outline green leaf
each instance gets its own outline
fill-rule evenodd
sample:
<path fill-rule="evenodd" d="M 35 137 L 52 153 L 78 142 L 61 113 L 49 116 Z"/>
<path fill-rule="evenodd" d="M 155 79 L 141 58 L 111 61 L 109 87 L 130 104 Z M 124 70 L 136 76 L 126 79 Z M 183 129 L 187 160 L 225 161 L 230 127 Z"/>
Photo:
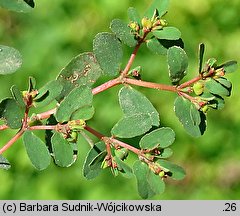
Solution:
<path fill-rule="evenodd" d="M 173 179 L 178 180 L 182 180 L 186 175 L 186 173 L 183 168 L 177 165 L 165 160 L 161 160 L 161 159 L 156 162 L 162 167 L 170 171 L 170 177 Z"/>
<path fill-rule="evenodd" d="M 213 94 L 221 96 L 230 96 L 231 92 L 231 89 L 227 88 L 220 83 L 213 79 L 208 79 L 205 83 L 205 88 L 209 90 L 209 92 L 211 92 Z"/>
<path fill-rule="evenodd" d="M 30 131 L 26 131 L 23 136 L 23 140 L 28 156 L 32 163 L 35 168 L 39 170 L 43 170 L 47 168 L 50 165 L 51 159 L 49 152 L 45 144 L 40 138 L 35 135 Z"/>
<path fill-rule="evenodd" d="M 83 85 L 72 90 L 64 99 L 60 104 L 59 107 L 58 107 L 55 115 L 57 120 L 60 122 L 64 122 L 70 120 L 72 114 L 77 110 L 81 108 L 92 104 L 92 101 L 93 97 L 91 89 L 87 86 Z"/>
<path fill-rule="evenodd" d="M 133 177 L 133 173 L 131 168 L 119 158 L 116 156 L 115 155 L 114 159 L 117 164 L 118 168 L 118 169 L 122 175 L 126 178 L 131 178 Z"/>
<path fill-rule="evenodd" d="M 130 116 L 138 114 L 148 114 L 150 117 L 152 121 L 152 125 L 155 126 L 159 126 L 159 115 L 157 111 L 152 104 L 148 99 L 148 98 L 141 93 L 131 87 L 127 86 L 120 88 L 119 95 L 119 100 L 120 106 L 124 114 L 125 117 Z"/>
<path fill-rule="evenodd" d="M 181 37 L 181 33 L 177 28 L 173 27 L 164 27 L 164 28 L 160 30 L 156 30 L 152 31 L 153 35 L 157 38 L 160 39 L 173 40 L 177 40 Z"/>
<path fill-rule="evenodd" d="M 110 25 L 110 30 L 111 28 L 112 32 L 116 34 L 117 38 L 118 38 L 124 43 L 130 47 L 132 47 L 136 45 L 137 44 L 137 40 L 135 40 L 133 33 L 132 35 L 130 29 L 126 23 L 119 19 L 113 19 Z"/>
<path fill-rule="evenodd" d="M 95 36 L 93 43 L 93 51 L 97 59 L 97 60 L 101 67 L 104 75 L 114 76 L 118 74 L 120 70 L 121 60 L 122 62 L 123 53 L 121 43 L 116 37 L 114 34 L 105 32 L 104 33 L 100 33 Z"/>
<path fill-rule="evenodd" d="M 150 116 L 147 114 L 135 114 L 135 115 L 124 117 L 117 122 L 114 126 L 111 131 L 112 135 L 113 135 L 120 138 L 130 138 L 135 137 L 141 135 L 150 130 L 152 126 L 152 122 Z"/>
<path fill-rule="evenodd" d="M 62 167 L 68 167 L 72 165 L 74 161 L 73 156 L 73 149 L 71 145 L 60 133 L 56 132 L 55 132 L 51 139 L 53 154 L 55 163 L 59 166 Z"/>
<path fill-rule="evenodd" d="M 147 10 L 145 14 L 146 17 L 151 18 L 153 16 L 155 9 L 157 9 L 159 14 L 159 17 L 161 17 L 165 14 L 166 14 L 169 4 L 169 0 L 154 0 L 150 6 Z"/>
<path fill-rule="evenodd" d="M 141 19 L 139 14 L 137 10 L 133 7 L 129 7 L 128 10 L 128 15 L 129 19 L 131 22 L 135 22 L 139 24 L 140 26 L 141 24 Z"/>
<path fill-rule="evenodd" d="M 144 199 L 150 198 L 155 195 L 163 193 L 165 188 L 165 185 L 162 179 L 157 175 L 152 172 L 149 168 L 147 164 L 138 160 L 133 165 L 133 172 L 136 177 L 137 180 L 138 190 L 139 195 Z"/>
<path fill-rule="evenodd" d="M 8 74 L 12 74 L 12 73 L 16 72 L 17 68 L 18 70 L 22 64 L 22 57 L 18 50 L 14 49 L 14 48 L 2 45 L 0 45 L 0 74 L 4 75 Z"/>
<path fill-rule="evenodd" d="M 18 12 L 30 12 L 32 10 L 30 3 L 33 2 L 32 0 L 0 0 L 0 7 L 5 8 L 9 10 L 15 11 Z M 24 3 L 27 1 L 29 2 L 29 4 Z"/>
<path fill-rule="evenodd" d="M 221 67 L 223 67 L 225 72 L 227 73 L 231 73 L 236 71 L 238 67 L 237 65 L 237 61 L 231 60 L 233 61 L 229 61 L 220 66 Z"/>
<path fill-rule="evenodd" d="M 205 49 L 205 46 L 202 42 L 199 46 L 199 73 L 203 72 L 202 71 L 203 58 Z"/>
<path fill-rule="evenodd" d="M 162 127 L 151 132 L 142 137 L 139 143 L 141 149 L 150 149 L 150 150 L 158 147 L 163 148 L 165 148 L 169 146 L 173 143 L 175 139 L 175 135 L 174 131 L 170 128 L 166 127 Z"/>
<path fill-rule="evenodd" d="M 8 160 L 0 154 L 0 169 L 4 169 L 7 170 L 11 168 L 11 166 Z"/>
<path fill-rule="evenodd" d="M 203 134 L 206 129 L 206 118 L 204 114 L 200 111 L 197 110 L 195 106 L 188 100 L 180 96 L 176 98 L 174 105 L 174 110 L 176 115 L 183 126 L 187 132 L 189 134 L 194 137 L 199 137 Z M 195 109 L 198 111 L 197 112 L 193 110 L 194 109 Z M 199 120 L 200 118 L 200 122 L 199 124 Z"/>
<path fill-rule="evenodd" d="M 170 40 L 158 39 L 154 37 L 146 41 L 148 49 L 155 54 L 162 55 L 167 55 L 167 51 L 170 47 L 174 46 L 178 46 L 183 48 L 184 46 L 182 39 L 174 40 Z"/>
<path fill-rule="evenodd" d="M 24 109 L 20 108 L 15 100 L 11 98 L 5 98 L 7 99 L 3 99 L 0 103 L 0 118 L 1 118 L 5 119 L 8 126 L 13 129 L 17 129 L 21 127 L 22 125 L 22 120 L 24 117 Z"/>
<path fill-rule="evenodd" d="M 133 172 L 137 180 L 138 192 L 140 196 L 144 199 L 150 198 L 151 197 L 155 195 L 154 191 L 151 188 L 147 180 L 147 177 L 150 171 L 146 163 L 142 162 L 138 160 L 133 165 Z"/>
<path fill-rule="evenodd" d="M 228 89 L 231 89 L 232 87 L 232 83 L 230 81 L 223 77 L 222 77 L 215 79 L 215 80 Z"/>
<path fill-rule="evenodd" d="M 63 87 L 61 94 L 58 98 L 58 101 L 62 100 L 72 89 L 82 85 L 92 86 L 100 76 L 102 72 L 102 71 L 99 65 L 96 60 L 95 56 L 90 52 L 86 52 L 74 57 L 66 67 L 62 69 L 57 78 L 57 79 Z"/>
<path fill-rule="evenodd" d="M 172 47 L 168 49 L 167 57 L 169 73 L 169 76 L 172 82 L 175 83 L 179 82 L 186 74 L 186 70 L 188 66 L 188 59 L 187 55 L 183 49 L 179 47 L 175 46 Z"/>
<path fill-rule="evenodd" d="M 162 194 L 164 192 L 165 188 L 165 184 L 163 180 L 160 176 L 155 174 L 150 170 L 149 170 L 147 178 L 150 188 L 153 190 L 155 194 Z"/>
<path fill-rule="evenodd" d="M 42 107 L 46 106 L 52 102 L 52 101 L 58 97 L 61 92 L 63 87 L 62 86 L 58 80 L 54 80 L 49 82 L 37 91 L 39 92 L 36 98 L 34 98 L 35 105 L 38 107 Z"/>
<path fill-rule="evenodd" d="M 88 120 L 92 118 L 95 112 L 95 110 L 93 106 L 85 106 L 83 107 L 82 107 L 74 112 L 71 116 L 71 119 L 69 120 L 74 120 L 79 119 Z"/>
<path fill-rule="evenodd" d="M 90 169 L 90 164 L 96 156 L 100 154 L 101 152 L 106 151 L 106 147 L 105 143 L 101 141 L 101 142 L 96 143 L 93 148 L 91 148 L 86 157 L 85 160 L 83 167 L 83 173 L 84 177 L 88 179 L 89 180 L 94 178 L 97 177 L 100 173 L 102 169 L 101 167 L 101 163 L 99 163 Z"/>
<path fill-rule="evenodd" d="M 10 90 L 14 99 L 21 108 L 25 108 L 25 106 L 26 106 L 24 102 L 22 93 L 18 88 L 16 85 L 13 85 Z"/>

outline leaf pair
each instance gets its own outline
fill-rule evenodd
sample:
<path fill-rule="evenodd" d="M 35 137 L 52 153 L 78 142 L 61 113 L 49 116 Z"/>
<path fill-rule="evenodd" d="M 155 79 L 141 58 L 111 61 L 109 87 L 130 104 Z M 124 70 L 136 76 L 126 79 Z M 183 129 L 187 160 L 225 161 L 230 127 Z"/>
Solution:
<path fill-rule="evenodd" d="M 122 88 L 119 92 L 119 100 L 120 106 L 124 114 L 123 118 L 119 120 L 119 121 L 112 129 L 111 133 L 115 136 L 122 138 L 129 138 L 141 135 L 150 130 L 154 126 L 159 126 L 159 114 L 153 106 L 151 102 L 142 94 L 131 87 L 127 86 Z"/>
<path fill-rule="evenodd" d="M 50 164 L 51 160 L 51 156 L 47 147 L 44 142 L 30 131 L 26 131 L 23 136 L 23 141 L 29 158 L 35 168 L 39 170 L 43 170 L 47 168 Z M 75 162 L 73 154 L 73 148 L 71 144 L 65 139 L 63 137 L 60 133 L 55 132 L 53 136 L 51 137 L 51 141 L 54 160 L 57 165 L 61 167 L 66 167 L 70 166 Z"/>
<path fill-rule="evenodd" d="M 138 190 L 140 196 L 144 199 L 150 198 L 155 195 L 163 193 L 165 189 L 165 184 L 162 177 L 161 178 L 161 173 L 159 174 L 155 174 L 146 163 L 138 160 L 133 165 L 133 172 L 137 180 Z M 157 160 L 159 161 L 155 162 L 155 166 L 157 166 L 161 168 L 162 172 L 167 173 L 167 175 L 176 180 L 181 180 L 184 178 L 186 174 L 182 167 L 181 167 L 170 162 L 165 160 Z"/>

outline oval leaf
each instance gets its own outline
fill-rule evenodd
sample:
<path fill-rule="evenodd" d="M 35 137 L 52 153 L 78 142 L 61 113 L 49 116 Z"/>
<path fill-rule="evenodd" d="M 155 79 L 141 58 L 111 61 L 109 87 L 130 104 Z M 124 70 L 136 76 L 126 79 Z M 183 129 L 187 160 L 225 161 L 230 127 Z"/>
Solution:
<path fill-rule="evenodd" d="M 169 76 L 172 82 L 175 83 L 179 82 L 186 74 L 186 70 L 188 66 L 188 59 L 187 55 L 183 49 L 179 47 L 175 46 L 172 47 L 168 49 L 167 57 L 169 73 Z"/>
<path fill-rule="evenodd" d="M 18 106 L 18 104 L 14 99 L 10 98 L 5 98 L 7 99 L 3 99 L 0 103 L 0 118 L 1 118 L 5 119 L 8 126 L 13 129 L 17 129 L 21 127 L 22 125 L 22 120 L 24 117 L 24 109 Z"/>
<path fill-rule="evenodd" d="M 227 88 L 219 82 L 217 82 L 217 81 L 213 79 L 210 79 L 205 82 L 205 86 L 209 91 L 210 92 L 213 94 L 221 96 L 230 96 L 231 92 L 231 89 Z"/>
<path fill-rule="evenodd" d="M 73 149 L 71 145 L 61 134 L 56 132 L 51 138 L 52 148 L 54 159 L 56 164 L 61 167 L 68 167 L 72 165 L 74 161 L 73 154 Z"/>
<path fill-rule="evenodd" d="M 157 38 L 160 39 L 173 40 L 177 40 L 181 37 L 181 33 L 177 28 L 173 27 L 164 27 L 164 28 L 160 30 L 156 30 L 152 31 L 153 35 Z"/>
<path fill-rule="evenodd" d="M 57 110 L 55 115 L 57 120 L 60 122 L 64 122 L 70 120 L 71 116 L 74 112 L 82 107 L 84 107 L 92 104 L 93 95 L 91 89 L 87 86 L 84 85 L 77 88 L 73 89 L 61 103 Z"/>
<path fill-rule="evenodd" d="M 4 169 L 7 170 L 11 168 L 11 166 L 8 160 L 0 154 L 0 169 Z"/>
<path fill-rule="evenodd" d="M 161 167 L 162 167 L 170 171 L 170 177 L 176 180 L 182 180 L 186 175 L 186 174 L 185 170 L 181 167 L 168 161 L 164 160 L 161 160 L 161 159 L 156 162 L 159 163 Z"/>
<path fill-rule="evenodd" d="M 152 104 L 148 99 L 148 98 L 141 93 L 129 86 L 125 86 L 120 89 L 119 94 L 119 100 L 120 106 L 124 114 L 124 116 L 131 116 L 137 114 L 148 114 L 150 117 L 152 121 L 152 125 L 155 126 L 159 126 L 159 115 L 157 111 Z"/>
<path fill-rule="evenodd" d="M 58 98 L 58 101 L 61 101 L 72 89 L 82 85 L 92 86 L 100 76 L 102 72 L 102 71 L 93 53 L 89 52 L 87 52 L 79 55 L 73 58 L 67 66 L 61 70 L 60 74 L 58 75 L 57 79 L 63 87 L 61 94 Z"/>
<path fill-rule="evenodd" d="M 148 175 L 147 176 L 147 180 L 151 189 L 153 190 L 155 194 L 162 194 L 164 192 L 165 188 L 165 184 L 161 177 L 158 175 L 157 175 L 154 173 L 149 169 Z"/>
<path fill-rule="evenodd" d="M 206 128 L 206 121 L 205 123 L 206 118 L 204 114 L 201 112 L 197 110 L 197 112 L 192 110 L 192 109 L 196 109 L 194 105 L 191 102 L 184 98 L 180 96 L 176 98 L 174 105 L 174 110 L 176 115 L 183 126 L 187 132 L 189 134 L 192 136 L 197 137 L 201 136 L 204 132 Z M 199 117 L 200 119 L 200 124 L 198 124 L 199 122 Z"/>
<path fill-rule="evenodd" d="M 0 45 L 0 74 L 4 75 L 14 73 L 22 64 L 22 59 L 21 55 L 18 50 L 15 49 L 11 47 Z"/>
<path fill-rule="evenodd" d="M 86 157 L 85 160 L 83 167 L 83 173 L 84 177 L 88 179 L 89 180 L 94 178 L 98 176 L 100 173 L 102 169 L 101 167 L 101 163 L 99 163 L 96 165 L 90 168 L 90 165 L 94 158 L 102 152 L 106 151 L 106 146 L 104 142 L 98 142 L 91 148 Z"/>
<path fill-rule="evenodd" d="M 123 20 L 117 19 L 115 19 L 111 22 L 110 27 L 113 33 L 115 33 L 117 37 L 118 38 L 124 43 L 130 47 L 132 47 L 136 45 L 137 43 L 136 39 L 135 41 L 135 36 L 132 34 L 131 33 L 130 29 L 127 24 L 122 21 Z"/>
<path fill-rule="evenodd" d="M 149 133 L 142 137 L 139 144 L 142 149 L 151 149 L 149 150 L 156 148 L 156 147 L 165 148 L 169 146 L 173 143 L 175 139 L 175 135 L 174 131 L 170 128 L 166 127 L 164 127 L 155 130 Z"/>
<path fill-rule="evenodd" d="M 152 125 L 152 121 L 149 115 L 145 114 L 135 114 L 137 115 L 127 116 L 129 117 L 124 117 L 113 127 L 111 131 L 112 135 L 113 135 L 120 138 L 130 138 L 138 136 L 143 134 L 151 129 Z"/>
<path fill-rule="evenodd" d="M 93 43 L 93 51 L 97 59 L 97 60 L 101 67 L 103 71 L 104 75 L 108 75 L 113 76 L 117 75 L 119 72 L 123 54 L 121 43 L 116 37 L 114 34 L 105 32 L 104 33 L 100 33 L 95 36 Z"/>
<path fill-rule="evenodd" d="M 45 144 L 40 138 L 36 136 L 30 131 L 26 131 L 23 136 L 23 140 L 28 156 L 32 163 L 35 168 L 39 170 L 43 170 L 47 168 L 50 165 L 51 159 L 49 152 Z"/>
<path fill-rule="evenodd" d="M 233 88 L 232 87 L 232 83 L 230 81 L 223 77 L 221 77 L 215 80 L 218 82 L 222 85 L 229 89 Z"/>
<path fill-rule="evenodd" d="M 139 195 L 144 199 L 150 198 L 151 197 L 155 195 L 155 193 L 150 186 L 148 180 L 147 181 L 147 177 L 151 171 L 150 172 L 149 168 L 146 163 L 142 162 L 138 160 L 133 165 L 133 172 L 137 180 L 137 184 L 138 190 Z"/>

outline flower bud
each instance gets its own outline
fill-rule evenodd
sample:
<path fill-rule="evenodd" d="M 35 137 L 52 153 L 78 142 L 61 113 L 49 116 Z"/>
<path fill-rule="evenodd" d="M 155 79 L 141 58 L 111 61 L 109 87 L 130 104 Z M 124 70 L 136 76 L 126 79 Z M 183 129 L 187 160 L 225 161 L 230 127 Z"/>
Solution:
<path fill-rule="evenodd" d="M 137 22 L 130 22 L 128 26 L 134 31 L 138 32 L 140 28 L 140 27 Z"/>
<path fill-rule="evenodd" d="M 193 89 L 194 93 L 197 95 L 201 95 L 203 93 L 204 89 L 204 83 L 200 81 L 199 81 L 195 83 L 194 82 Z"/>
<path fill-rule="evenodd" d="M 144 17 L 141 21 L 143 28 L 147 29 L 151 29 L 152 27 L 152 23 L 150 19 L 146 17 Z"/>

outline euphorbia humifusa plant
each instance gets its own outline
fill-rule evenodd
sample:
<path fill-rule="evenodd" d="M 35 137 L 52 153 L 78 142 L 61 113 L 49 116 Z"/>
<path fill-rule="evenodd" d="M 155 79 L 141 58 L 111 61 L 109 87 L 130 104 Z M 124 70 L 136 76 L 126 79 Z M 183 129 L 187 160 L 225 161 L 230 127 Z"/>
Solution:
<path fill-rule="evenodd" d="M 160 115 L 149 99 L 134 86 L 138 86 L 168 92 L 175 95 L 174 110 L 177 117 L 188 134 L 194 137 L 202 136 L 206 129 L 206 115 L 209 110 L 218 110 L 224 108 L 224 98 L 231 95 L 232 83 L 224 76 L 236 70 L 237 62 L 232 60 L 225 63 L 218 63 L 214 57 L 204 61 L 205 44 L 199 44 L 199 61 L 198 72 L 186 81 L 182 81 L 188 70 L 188 57 L 184 49 L 184 45 L 179 29 L 168 24 L 166 17 L 169 0 L 155 0 L 141 17 L 133 6 L 128 9 L 128 22 L 118 19 L 111 20 L 110 31 L 98 33 L 93 40 L 93 51 L 81 53 L 72 59 L 59 73 L 55 79 L 38 88 L 34 77 L 29 77 L 28 86 L 23 92 L 14 84 L 10 90 L 12 96 L 1 100 L 0 105 L 0 116 L 3 121 L 0 130 L 17 130 L 16 134 L 4 145 L 0 149 L 0 168 L 5 169 L 10 169 L 10 162 L 2 155 L 21 137 L 28 156 L 35 169 L 45 170 L 52 161 L 59 167 L 69 167 L 75 163 L 79 154 L 78 147 L 81 143 L 79 136 L 84 137 L 90 146 L 83 168 L 83 174 L 85 178 L 92 179 L 98 176 L 102 171 L 111 170 L 113 176 L 122 175 L 127 178 L 136 178 L 139 195 L 145 199 L 164 192 L 165 184 L 165 179 L 170 178 L 177 180 L 183 179 L 186 175 L 183 168 L 169 161 L 172 154 L 171 146 L 175 139 L 174 129 L 160 124 Z M 107 136 L 89 126 L 88 121 L 93 118 L 95 110 L 102 107 L 93 107 L 94 96 L 117 85 L 121 85 L 118 95 L 119 105 L 122 111 L 122 118 L 111 128 L 111 136 Z M 165 55 L 168 66 L 168 75 L 172 84 L 168 85 L 141 80 L 141 74 L 146 73 L 148 69 L 142 71 L 141 66 L 133 67 L 134 61 L 140 48 L 147 49 L 157 55 Z M 0 44 L 0 74 L 5 75 L 15 72 L 21 65 L 21 54 L 14 48 Z M 34 6 L 34 0 L 0 0 L 1 7 L 19 12 L 31 11 Z M 131 47 L 132 51 L 127 62 L 123 62 L 123 46 Z M 46 106 L 54 103 L 54 108 L 40 113 L 36 113 L 37 108 Z M 96 81 L 102 76 L 107 76 L 110 80 L 97 86 Z M 45 140 L 40 139 L 34 132 L 38 130 L 45 130 Z M 139 137 L 139 142 L 131 146 L 126 140 Z M 129 154 L 135 154 L 136 161 L 132 165 L 128 159 Z M 100 141 L 96 143 L 91 142 L 91 136 L 97 137 Z"/>

